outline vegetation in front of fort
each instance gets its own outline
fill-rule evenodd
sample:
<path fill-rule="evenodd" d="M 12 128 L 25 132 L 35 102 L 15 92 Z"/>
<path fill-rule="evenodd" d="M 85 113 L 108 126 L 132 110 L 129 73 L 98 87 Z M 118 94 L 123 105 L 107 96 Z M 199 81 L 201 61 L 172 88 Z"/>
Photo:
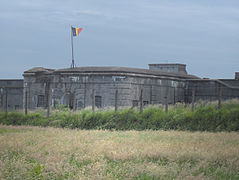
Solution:
<path fill-rule="evenodd" d="M 156 179 L 239 179 L 239 136 L 238 132 L 219 132 L 215 133 L 209 132 L 169 131 L 165 131 L 161 130 L 157 131 L 150 130 L 144 131 L 137 131 L 133 130 L 129 131 L 91 130 L 74 130 L 59 128 L 48 127 L 18 126 L 10 126 L 0 125 L 0 179 L 12 180 L 13 179 L 137 179 L 141 180 Z"/>
<path fill-rule="evenodd" d="M 177 130 L 200 131 L 210 131 L 214 132 L 219 131 L 239 131 L 239 105 L 238 100 L 223 103 L 221 109 L 218 108 L 216 103 L 206 104 L 203 102 L 197 104 L 194 111 L 192 111 L 190 106 L 185 107 L 185 104 L 180 104 L 170 107 L 168 113 L 167 113 L 161 108 L 157 106 L 147 107 L 141 112 L 135 109 L 124 109 L 116 112 L 113 110 L 97 111 L 93 113 L 91 110 L 84 110 L 76 112 L 73 112 L 66 108 L 59 108 L 51 112 L 51 116 L 47 119 L 46 116 L 45 111 L 32 112 L 27 115 L 21 112 L 10 112 L 8 113 L 0 112 L 0 124 L 7 125 L 21 125 L 42 126 L 44 127 L 49 126 L 76 129 L 94 129 L 117 130 Z"/>

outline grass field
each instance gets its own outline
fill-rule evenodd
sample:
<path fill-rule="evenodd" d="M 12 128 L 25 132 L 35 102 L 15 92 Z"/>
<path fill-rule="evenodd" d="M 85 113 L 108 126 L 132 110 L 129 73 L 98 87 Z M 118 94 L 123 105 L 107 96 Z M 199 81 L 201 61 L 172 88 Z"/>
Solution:
<path fill-rule="evenodd" d="M 222 132 L 218 133 L 198 132 L 162 131 L 114 131 L 92 130 L 75 130 L 52 128 L 45 128 L 21 126 L 6 126 L 0 125 L 0 179 L 239 179 L 239 133 L 235 132 L 230 133 Z"/>

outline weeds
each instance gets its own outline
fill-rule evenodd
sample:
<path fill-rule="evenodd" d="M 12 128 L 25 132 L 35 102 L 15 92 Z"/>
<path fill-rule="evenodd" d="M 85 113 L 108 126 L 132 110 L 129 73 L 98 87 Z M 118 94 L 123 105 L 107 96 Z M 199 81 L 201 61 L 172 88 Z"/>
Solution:
<path fill-rule="evenodd" d="M 26 115 L 20 112 L 10 112 L 8 113 L 0 112 L 0 124 L 9 125 L 21 125 L 42 126 L 44 127 L 49 126 L 76 129 L 92 129 L 125 130 L 167 130 L 178 130 L 201 131 L 210 131 L 214 132 L 223 131 L 239 131 L 239 102 L 234 100 L 223 104 L 221 109 L 218 109 L 215 103 L 204 105 L 205 103 L 198 104 L 193 112 L 188 107 L 186 108 L 182 105 L 177 104 L 177 106 L 169 109 L 168 113 L 161 109 L 152 106 L 147 108 L 141 113 L 134 109 L 125 109 L 114 112 L 113 110 L 99 111 L 92 113 L 92 111 L 86 109 L 78 112 L 72 112 L 66 108 L 59 108 L 53 112 L 48 120 L 41 111 L 32 112 Z"/>
<path fill-rule="evenodd" d="M 49 127 L 45 128 L 28 126 L 6 126 L 0 125 L 0 129 L 5 133 L 0 133 L 0 179 L 87 179 L 239 179 L 239 134 L 236 132 L 221 132 L 215 133 L 209 132 L 167 131 L 155 131 L 151 130 L 143 131 L 136 131 L 132 130 L 128 131 L 90 130 L 75 130 Z"/>

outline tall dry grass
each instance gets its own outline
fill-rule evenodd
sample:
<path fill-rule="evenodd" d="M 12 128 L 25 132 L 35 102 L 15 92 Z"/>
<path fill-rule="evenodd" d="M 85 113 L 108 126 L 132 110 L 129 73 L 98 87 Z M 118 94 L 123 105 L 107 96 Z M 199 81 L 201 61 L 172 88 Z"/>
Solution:
<path fill-rule="evenodd" d="M 75 130 L 51 128 L 45 128 L 22 126 L 6 126 L 0 125 L 0 179 L 160 179 L 239 179 L 239 134 L 235 132 L 230 133 L 222 132 L 218 133 L 198 132 L 162 131 L 115 131 L 93 130 Z"/>

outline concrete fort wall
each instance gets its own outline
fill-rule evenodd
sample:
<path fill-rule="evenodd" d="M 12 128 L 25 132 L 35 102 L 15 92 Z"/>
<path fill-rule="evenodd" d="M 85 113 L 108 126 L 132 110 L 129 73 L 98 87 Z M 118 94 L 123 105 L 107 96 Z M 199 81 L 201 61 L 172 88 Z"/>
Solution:
<path fill-rule="evenodd" d="M 143 105 L 152 104 L 173 104 L 180 102 L 191 103 L 193 94 L 195 94 L 195 101 L 203 100 L 210 101 L 214 101 L 219 99 L 223 100 L 239 98 L 239 79 L 201 79 L 195 76 L 186 74 L 186 65 L 180 64 L 164 64 L 160 65 L 156 64 L 151 64 L 152 68 L 148 70 L 147 69 L 116 67 L 84 67 L 60 69 L 56 70 L 37 67 L 24 72 L 24 91 L 23 106 L 27 102 L 28 108 L 33 109 L 40 107 L 45 108 L 49 105 L 55 107 L 61 105 L 75 109 L 82 109 L 92 105 L 94 99 L 96 107 L 100 108 L 111 107 L 115 106 L 116 99 L 116 91 L 118 92 L 117 105 L 120 107 L 126 107 L 139 106 L 142 98 Z M 174 70 L 168 73 L 168 68 Z"/>
<path fill-rule="evenodd" d="M 3 79 L 1 80 L 0 81 L 0 110 L 6 110 L 6 108 L 11 111 L 12 110 L 19 110 L 23 108 L 23 80 L 19 79 Z"/>
<path fill-rule="evenodd" d="M 96 107 L 102 108 L 116 105 L 115 104 L 115 94 L 118 89 L 118 106 L 139 106 L 141 88 L 143 92 L 143 105 L 165 103 L 165 96 L 168 95 L 168 103 L 173 104 L 177 102 L 184 102 L 184 91 L 185 81 L 181 79 L 165 77 L 144 77 L 135 75 L 133 76 L 120 73 L 109 74 L 99 73 L 97 74 L 59 74 L 47 75 L 29 76 L 25 76 L 24 80 L 27 85 L 26 89 L 28 96 L 28 106 L 30 109 L 34 109 L 38 107 L 47 107 L 48 92 L 49 94 L 51 106 L 56 106 L 60 104 L 68 106 L 72 108 L 79 109 L 84 108 L 88 106 L 92 106 L 92 92 L 94 88 L 95 100 Z"/>
<path fill-rule="evenodd" d="M 201 79 L 199 80 L 191 80 L 187 81 L 187 84 L 185 88 L 185 102 L 188 103 L 192 102 L 192 95 L 193 89 L 195 92 L 195 101 L 203 100 L 206 101 L 214 101 L 218 100 L 220 95 L 221 100 L 227 100 L 232 99 L 239 98 L 239 80 L 229 79 L 230 80 L 224 79 L 217 80 L 209 79 Z"/>
<path fill-rule="evenodd" d="M 47 108 L 48 104 L 53 107 L 60 105 L 74 109 L 82 109 L 92 105 L 94 99 L 95 107 L 102 108 L 111 107 L 115 106 L 117 91 L 117 103 L 118 107 L 128 107 L 139 106 L 142 98 L 143 105 L 154 104 L 173 104 L 180 102 L 191 103 L 193 94 L 195 94 L 195 101 L 203 100 L 208 101 L 214 101 L 219 99 L 223 100 L 239 98 L 239 85 L 238 72 L 235 73 L 235 79 L 201 79 L 195 76 L 186 74 L 186 65 L 182 64 L 150 64 L 150 69 L 146 69 L 119 67 L 83 67 L 59 69 L 58 70 L 39 67 L 33 68 L 23 73 L 24 80 L 18 79 L 0 80 L 0 110 L 14 110 L 23 109 L 26 104 L 28 109 Z"/>

